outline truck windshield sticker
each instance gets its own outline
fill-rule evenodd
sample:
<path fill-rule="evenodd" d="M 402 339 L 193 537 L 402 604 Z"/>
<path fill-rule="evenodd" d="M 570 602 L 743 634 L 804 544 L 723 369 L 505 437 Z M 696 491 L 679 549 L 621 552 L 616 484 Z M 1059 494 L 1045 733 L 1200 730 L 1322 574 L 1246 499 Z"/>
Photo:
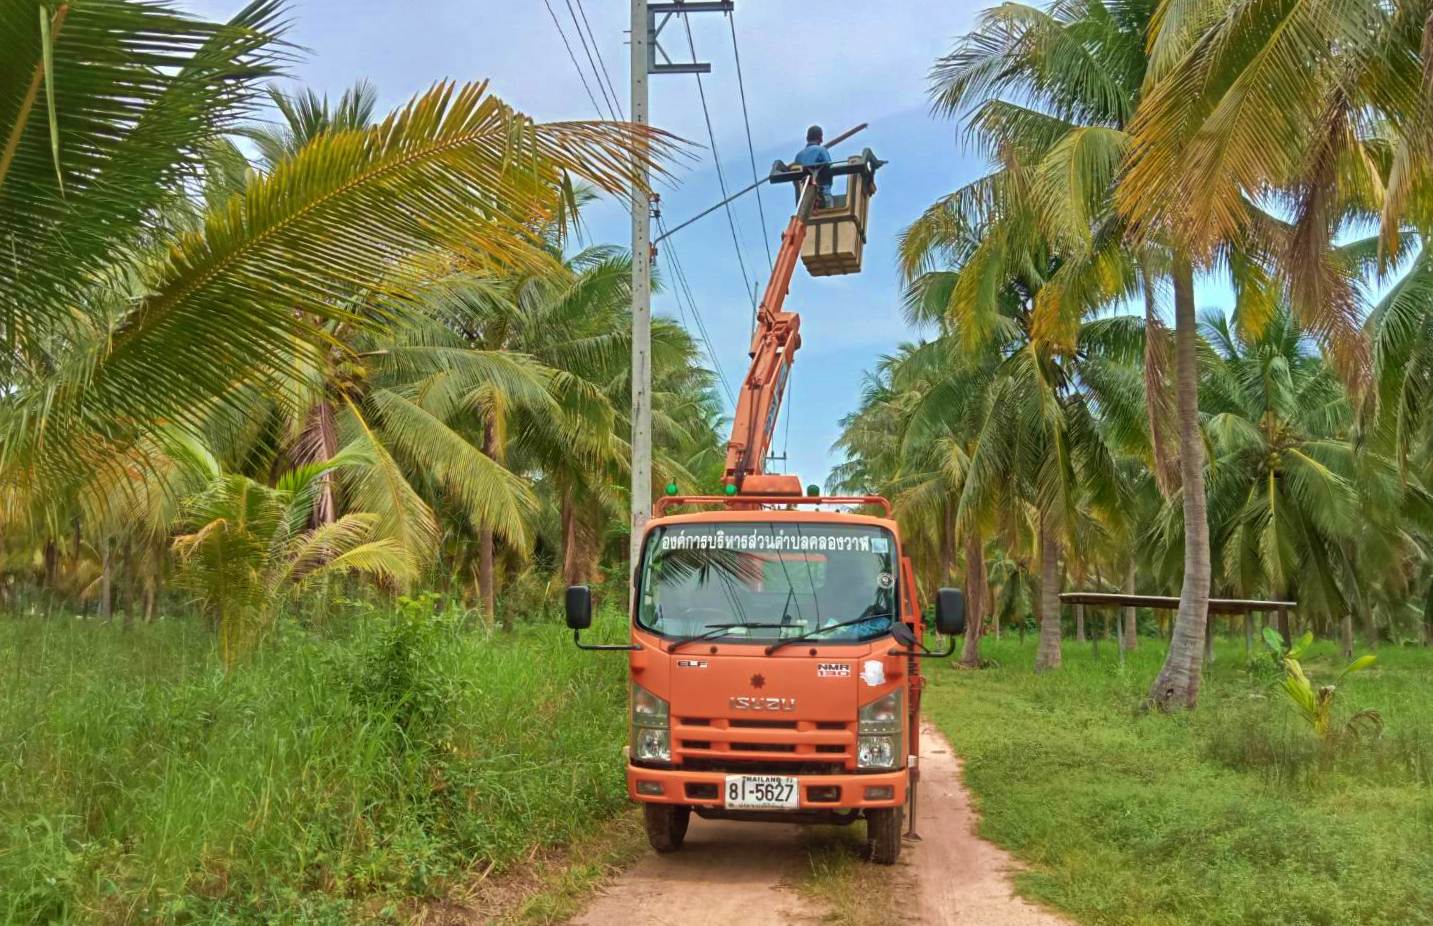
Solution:
<path fill-rule="evenodd" d="M 901 584 L 894 537 L 881 525 L 791 521 L 765 522 L 732 520 L 657 525 L 646 543 L 639 579 L 637 624 L 665 636 L 750 641 L 773 641 L 818 633 L 825 644 L 872 639 L 887 634 L 900 611 L 898 591 Z M 850 677 L 859 672 L 859 663 L 851 663 Z"/>
<path fill-rule="evenodd" d="M 863 534 L 854 536 L 800 532 L 773 532 L 768 526 L 748 532 L 740 532 L 721 529 L 708 533 L 681 532 L 664 534 L 660 542 L 660 550 L 730 550 L 760 552 L 888 552 L 886 539 Z"/>

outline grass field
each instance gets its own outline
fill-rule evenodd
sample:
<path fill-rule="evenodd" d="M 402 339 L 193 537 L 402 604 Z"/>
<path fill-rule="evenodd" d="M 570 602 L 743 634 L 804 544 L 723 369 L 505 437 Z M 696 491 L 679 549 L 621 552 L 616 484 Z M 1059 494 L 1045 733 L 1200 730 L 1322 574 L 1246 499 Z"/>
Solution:
<path fill-rule="evenodd" d="M 540 845 L 567 842 L 626 806 L 618 748 L 624 737 L 625 660 L 578 652 L 558 626 L 528 628 L 511 638 L 431 615 L 431 608 L 416 604 L 400 614 L 357 619 L 341 638 L 317 638 L 296 630 L 226 676 L 217 663 L 210 634 L 192 622 L 166 622 L 127 633 L 87 621 L 0 621 L 0 923 L 347 923 L 407 919 L 417 898 L 440 896 L 485 870 L 499 873 Z"/>
<path fill-rule="evenodd" d="M 1341 714 L 1368 707 L 1381 711 L 1387 727 L 1381 738 L 1322 748 L 1276 687 L 1277 676 L 1266 654 L 1250 665 L 1240 641 L 1221 642 L 1195 714 L 1171 716 L 1142 713 L 1137 709 L 1164 656 L 1160 642 L 1145 640 L 1121 670 L 1111 644 L 1095 660 L 1088 645 L 1066 644 L 1063 669 L 1037 678 L 1030 669 L 1035 648 L 1009 639 L 983 645 L 996 666 L 976 673 L 935 666 L 926 704 L 966 761 L 966 777 L 983 812 L 982 834 L 1013 851 L 1030 868 L 1016 878 L 1021 893 L 1072 915 L 1081 924 L 1299 924 L 1433 924 L 1433 650 L 1383 647 L 1374 668 L 1346 679 L 1338 693 Z M 1342 666 L 1333 645 L 1319 644 L 1304 665 L 1317 684 L 1330 682 Z"/>

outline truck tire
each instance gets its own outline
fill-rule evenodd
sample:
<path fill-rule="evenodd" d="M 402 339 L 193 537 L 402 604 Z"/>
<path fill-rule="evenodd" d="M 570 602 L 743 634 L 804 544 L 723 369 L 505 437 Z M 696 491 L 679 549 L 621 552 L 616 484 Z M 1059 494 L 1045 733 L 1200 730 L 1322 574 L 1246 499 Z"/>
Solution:
<path fill-rule="evenodd" d="M 688 828 L 692 807 L 684 805 L 645 803 L 643 807 L 645 828 L 650 845 L 657 853 L 671 853 L 681 848 Z"/>
<path fill-rule="evenodd" d="M 865 811 L 869 860 L 876 864 L 887 865 L 895 864 L 899 857 L 902 847 L 903 807 L 873 808 Z"/>

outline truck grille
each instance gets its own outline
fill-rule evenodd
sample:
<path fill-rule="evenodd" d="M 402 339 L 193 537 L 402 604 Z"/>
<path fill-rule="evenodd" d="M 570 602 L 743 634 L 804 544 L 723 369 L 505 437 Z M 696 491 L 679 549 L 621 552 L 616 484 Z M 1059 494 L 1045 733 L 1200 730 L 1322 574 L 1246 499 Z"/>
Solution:
<path fill-rule="evenodd" d="M 855 734 L 851 724 L 834 721 L 732 718 L 676 718 L 673 727 L 673 761 L 690 770 L 785 774 L 809 774 L 836 773 L 854 767 Z"/>

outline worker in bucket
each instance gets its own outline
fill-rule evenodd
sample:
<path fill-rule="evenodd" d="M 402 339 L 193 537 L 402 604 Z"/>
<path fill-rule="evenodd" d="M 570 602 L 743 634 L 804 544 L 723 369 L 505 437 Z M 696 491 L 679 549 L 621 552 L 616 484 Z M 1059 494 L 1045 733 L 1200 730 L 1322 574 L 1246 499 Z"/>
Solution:
<path fill-rule="evenodd" d="M 795 157 L 794 164 L 815 172 L 817 186 L 817 208 L 827 208 L 831 201 L 832 181 L 829 172 L 819 169 L 831 164 L 832 160 L 829 152 L 823 143 L 823 129 L 818 125 L 813 125 L 808 128 L 806 135 L 806 145 Z M 798 199 L 800 194 L 798 186 Z"/>

